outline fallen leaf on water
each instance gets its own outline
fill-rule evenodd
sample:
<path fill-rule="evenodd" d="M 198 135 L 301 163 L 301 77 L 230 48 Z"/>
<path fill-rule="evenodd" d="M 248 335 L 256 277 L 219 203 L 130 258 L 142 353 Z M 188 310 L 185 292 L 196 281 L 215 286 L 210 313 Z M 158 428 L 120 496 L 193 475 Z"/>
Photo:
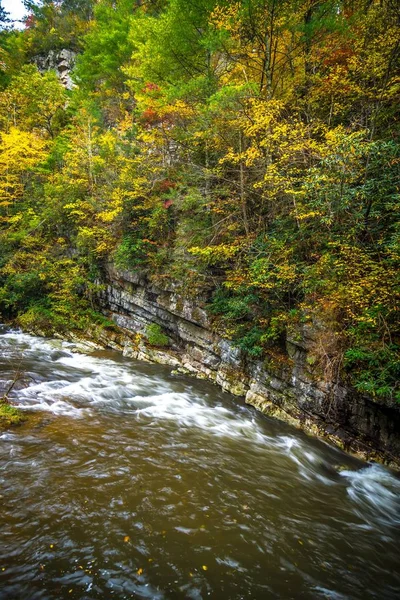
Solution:
<path fill-rule="evenodd" d="M 130 542 L 130 536 L 125 536 L 123 541 L 126 542 L 124 543 Z"/>
<path fill-rule="evenodd" d="M 140 575 L 143 573 L 143 569 L 141 568 L 140 567 L 137 571 L 137 574 Z"/>
<path fill-rule="evenodd" d="M 202 568 L 205 572 L 206 571 L 208 570 L 208 567 L 205 565 L 203 565 Z"/>
<path fill-rule="evenodd" d="M 54 544 L 50 544 L 50 546 L 49 546 L 51 549 L 54 548 Z"/>

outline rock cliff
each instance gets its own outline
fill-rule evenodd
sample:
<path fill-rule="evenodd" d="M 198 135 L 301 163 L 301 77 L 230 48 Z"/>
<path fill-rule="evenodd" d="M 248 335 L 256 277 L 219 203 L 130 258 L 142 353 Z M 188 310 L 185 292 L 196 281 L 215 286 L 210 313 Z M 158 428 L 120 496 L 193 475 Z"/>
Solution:
<path fill-rule="evenodd" d="M 160 287 L 149 282 L 146 277 L 109 266 L 99 300 L 102 309 L 115 323 L 124 334 L 107 340 L 109 346 L 121 348 L 126 356 L 163 363 L 214 382 L 230 393 L 245 397 L 246 402 L 269 415 L 286 421 L 318 435 L 322 435 L 345 449 L 360 453 L 364 456 L 380 458 L 391 464 L 400 464 L 400 407 L 380 405 L 370 399 L 357 394 L 340 383 L 328 381 L 313 367 L 310 359 L 317 337 L 322 336 L 316 324 L 305 325 L 294 335 L 286 340 L 286 360 L 265 362 L 248 358 L 228 340 L 215 332 L 206 311 L 204 298 L 190 299 L 181 296 L 176 285 L 170 284 Z M 169 338 L 169 349 L 151 347 L 145 341 L 147 327 L 153 323 L 160 325 Z"/>
<path fill-rule="evenodd" d="M 48 54 L 35 57 L 34 61 L 38 69 L 42 73 L 51 70 L 55 71 L 62 85 L 68 90 L 73 89 L 74 85 L 71 75 L 72 70 L 75 63 L 76 53 L 68 49 L 63 49 L 58 52 L 52 50 L 48 52 Z"/>

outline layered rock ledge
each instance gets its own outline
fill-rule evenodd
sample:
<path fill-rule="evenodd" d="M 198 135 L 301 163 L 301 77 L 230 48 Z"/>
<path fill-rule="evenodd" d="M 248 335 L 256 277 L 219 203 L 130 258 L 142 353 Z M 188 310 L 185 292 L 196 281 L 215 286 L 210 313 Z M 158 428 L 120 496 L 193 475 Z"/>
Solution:
<path fill-rule="evenodd" d="M 345 450 L 369 459 L 380 460 L 392 466 L 400 466 L 400 407 L 380 404 L 339 383 L 326 381 L 312 364 L 311 358 L 316 336 L 321 334 L 314 325 L 303 326 L 296 335 L 286 340 L 287 360 L 277 364 L 250 359 L 230 342 L 214 331 L 205 309 L 205 298 L 188 299 L 180 294 L 176 285 L 170 283 L 162 287 L 149 282 L 144 275 L 116 269 L 109 265 L 99 301 L 102 310 L 118 327 L 118 334 L 108 332 L 103 344 L 122 351 L 125 356 L 169 365 L 179 370 L 216 383 L 224 390 L 238 396 L 244 396 L 246 402 L 269 416 L 283 420 L 316 435 L 321 436 Z M 152 347 L 146 341 L 146 328 L 153 323 L 160 325 L 169 338 L 168 349 Z"/>

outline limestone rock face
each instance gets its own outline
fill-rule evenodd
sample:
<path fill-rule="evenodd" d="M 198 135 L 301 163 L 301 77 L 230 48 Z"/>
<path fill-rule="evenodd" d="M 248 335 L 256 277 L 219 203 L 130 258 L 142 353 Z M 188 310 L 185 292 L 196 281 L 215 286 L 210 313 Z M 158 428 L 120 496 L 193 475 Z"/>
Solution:
<path fill-rule="evenodd" d="M 166 364 L 185 372 L 213 381 L 226 391 L 245 398 L 246 402 L 267 414 L 316 433 L 323 434 L 346 449 L 352 449 L 368 456 L 377 449 L 388 463 L 400 464 L 400 407 L 381 406 L 345 387 L 342 383 L 329 381 L 313 366 L 312 354 L 316 339 L 324 335 L 323 325 L 308 323 L 286 341 L 287 360 L 277 366 L 247 357 L 227 339 L 223 338 L 215 331 L 204 307 L 205 298 L 190 299 L 181 296 L 173 284 L 158 287 L 147 280 L 146 276 L 126 271 L 119 271 L 109 264 L 98 301 L 103 311 L 127 334 L 120 347 L 126 356 Z M 152 348 L 146 343 L 146 328 L 153 323 L 160 325 L 169 338 L 169 349 Z"/>
<path fill-rule="evenodd" d="M 54 69 L 62 85 L 68 90 L 73 89 L 74 85 L 71 77 L 71 73 L 76 59 L 76 53 L 68 49 L 62 49 L 61 51 L 57 52 L 50 50 L 48 54 L 35 57 L 34 61 L 41 73 Z"/>

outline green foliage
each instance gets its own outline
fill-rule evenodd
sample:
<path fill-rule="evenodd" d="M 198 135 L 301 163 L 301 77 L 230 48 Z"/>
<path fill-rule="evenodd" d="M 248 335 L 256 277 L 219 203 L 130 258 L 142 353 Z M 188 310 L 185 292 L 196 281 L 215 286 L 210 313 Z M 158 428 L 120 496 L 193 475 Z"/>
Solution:
<path fill-rule="evenodd" d="M 18 74 L 12 78 L 6 91 L 0 95 L 1 115 L 4 129 L 8 130 L 13 125 L 25 130 L 31 131 L 44 129 L 53 138 L 63 125 L 64 108 L 67 100 L 66 92 L 53 72 L 47 72 L 42 75 L 34 65 L 25 65 Z"/>
<path fill-rule="evenodd" d="M 149 250 L 153 247 L 149 240 L 136 238 L 127 234 L 115 250 L 113 258 L 116 266 L 121 269 L 129 269 L 146 265 Z"/>
<path fill-rule="evenodd" d="M 255 289 L 251 292 L 244 287 L 241 293 L 233 292 L 220 286 L 216 291 L 208 308 L 209 312 L 216 316 L 215 325 L 231 338 L 235 345 L 250 356 L 261 357 L 269 347 L 280 341 L 289 317 L 284 313 L 275 312 L 272 307 L 262 302 L 262 298 L 257 294 Z M 298 314 L 291 310 L 291 317 L 296 318 Z"/>
<path fill-rule="evenodd" d="M 80 51 L 83 36 L 87 28 L 87 24 L 91 17 L 95 0 L 65 0 L 61 2 L 55 2 L 51 0 L 24 0 L 24 4 L 28 12 L 26 36 L 30 55 L 34 56 L 67 48 Z"/>
<path fill-rule="evenodd" d="M 24 273 L 16 273 L 8 277 L 5 286 L 0 289 L 0 307 L 3 307 L 3 312 L 12 312 L 17 308 L 23 310 L 43 296 L 44 290 L 43 282 L 37 272 L 26 272 Z"/>
<path fill-rule="evenodd" d="M 56 333 L 61 333 L 67 336 L 72 332 L 85 332 L 95 325 L 102 327 L 110 327 L 112 323 L 102 315 L 94 310 L 87 304 L 81 300 L 77 304 L 71 305 L 65 302 L 55 303 L 40 301 L 33 305 L 25 312 L 18 314 L 17 322 L 23 329 L 48 336 L 54 335 Z"/>
<path fill-rule="evenodd" d="M 340 376 L 371 397 L 391 403 L 398 393 L 399 303 L 399 164 L 398 95 L 399 21 L 393 0 L 363 0 L 358 3 L 260 0 L 218 1 L 154 0 L 136 3 L 129 0 L 66 0 L 62 2 L 26 0 L 32 15 L 24 32 L 0 30 L 0 307 L 5 315 L 16 317 L 27 329 L 37 325 L 44 331 L 83 329 L 98 318 L 92 310 L 105 264 L 111 261 L 120 269 L 139 270 L 159 284 L 173 280 L 185 295 L 212 297 L 209 307 L 215 326 L 248 355 L 266 360 L 283 347 L 286 334 L 299 335 L 299 323 L 306 320 L 321 324 L 320 350 L 308 360 L 316 369 L 324 356 L 327 378 Z M 79 49 L 75 89 L 66 93 L 52 73 L 40 73 L 32 65 L 33 56 L 65 47 Z"/>
<path fill-rule="evenodd" d="M 0 89 L 4 89 L 9 83 L 12 76 L 20 70 L 25 63 L 26 59 L 26 53 L 25 40 L 22 32 L 14 30 L 0 30 Z"/>
<path fill-rule="evenodd" d="M 122 87 L 124 80 L 121 68 L 129 59 L 132 53 L 133 47 L 129 39 L 129 35 L 132 11 L 132 2 L 128 0 L 121 0 L 116 3 L 105 0 L 100 0 L 95 7 L 95 20 L 84 38 L 84 52 L 78 57 L 76 71 L 75 70 L 77 80 L 84 88 L 107 87 L 113 90 Z"/>
<path fill-rule="evenodd" d="M 244 319 L 251 319 L 253 312 L 253 307 L 257 305 L 259 298 L 254 294 L 248 294 L 237 296 L 230 293 L 222 287 L 219 287 L 216 291 L 213 297 L 212 302 L 209 307 L 210 314 L 219 315 L 223 315 L 226 320 L 233 321 Z"/>
<path fill-rule="evenodd" d="M 400 346 L 393 344 L 384 347 L 365 346 L 363 347 L 349 348 L 345 353 L 345 367 L 357 377 L 355 387 L 360 391 L 378 399 L 385 399 L 390 398 L 393 400 L 400 401 Z"/>
<path fill-rule="evenodd" d="M 174 96 L 188 95 L 202 97 L 209 94 L 212 89 L 215 76 L 211 63 L 210 44 L 211 29 L 209 25 L 209 14 L 217 4 L 216 0 L 205 0 L 188 4 L 185 0 L 169 0 L 164 11 L 155 16 L 149 16 L 147 11 L 138 11 L 132 21 L 131 35 L 130 39 L 134 49 L 133 56 L 134 64 L 126 69 L 132 79 L 154 82 L 171 86 L 170 91 Z"/>
<path fill-rule="evenodd" d="M 156 324 L 157 323 L 152 323 L 146 327 L 146 331 L 145 334 L 148 342 L 152 345 L 161 347 L 165 347 L 169 345 L 169 339 L 167 335 L 163 331 L 160 325 Z"/>
<path fill-rule="evenodd" d="M 264 351 L 263 343 L 263 339 L 264 331 L 259 327 L 255 326 L 248 329 L 239 328 L 236 334 L 235 345 L 250 356 L 255 357 L 259 357 L 263 355 Z"/>

